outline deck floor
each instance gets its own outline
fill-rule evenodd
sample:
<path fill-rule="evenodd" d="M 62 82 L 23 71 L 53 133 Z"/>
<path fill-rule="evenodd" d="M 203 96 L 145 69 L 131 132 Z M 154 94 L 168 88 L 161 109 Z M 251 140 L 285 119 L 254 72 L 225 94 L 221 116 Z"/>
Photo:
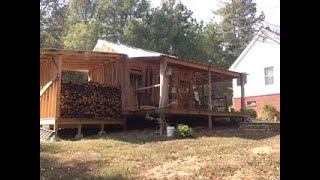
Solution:
<path fill-rule="evenodd" d="M 184 109 L 163 109 L 162 112 L 166 114 L 179 115 L 195 115 L 200 116 L 198 115 L 208 116 L 210 115 L 214 117 L 235 117 L 244 118 L 247 116 L 243 113 L 235 112 L 218 112 L 202 110 Z M 157 110 L 146 110 L 130 111 L 126 111 L 125 110 L 124 115 L 130 116 L 131 115 L 143 115 L 149 113 L 156 113 L 160 112 L 160 109 L 155 109 Z"/>

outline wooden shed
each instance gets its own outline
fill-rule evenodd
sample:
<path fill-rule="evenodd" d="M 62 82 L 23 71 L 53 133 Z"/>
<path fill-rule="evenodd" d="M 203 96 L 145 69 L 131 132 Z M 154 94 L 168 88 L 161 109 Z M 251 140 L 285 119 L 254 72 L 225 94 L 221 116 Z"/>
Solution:
<path fill-rule="evenodd" d="M 106 118 L 92 119 L 70 118 L 65 118 L 61 117 L 60 108 L 61 76 L 63 70 L 76 71 L 82 71 L 88 73 L 92 81 L 113 86 L 122 86 L 124 75 L 122 69 L 127 55 L 115 53 L 94 52 L 82 51 L 56 50 L 57 49 L 40 49 L 40 125 L 48 125 L 54 127 L 55 133 L 61 127 L 78 127 L 80 134 L 82 124 L 100 124 L 102 129 L 105 124 L 120 124 L 125 125 L 126 123 L 125 119 L 114 119 Z M 123 94 L 125 89 L 121 89 L 121 94 Z"/>
<path fill-rule="evenodd" d="M 78 127 L 78 134 L 81 134 L 81 128 L 83 124 L 94 124 L 101 125 L 101 130 L 103 130 L 105 124 L 120 124 L 126 126 L 126 117 L 130 116 L 143 115 L 147 113 L 158 113 L 160 109 L 164 114 L 195 116 L 204 116 L 208 117 L 208 125 L 211 130 L 212 126 L 212 120 L 217 117 L 238 117 L 243 119 L 246 117 L 243 113 L 229 112 L 226 97 L 217 97 L 212 90 L 217 82 L 240 78 L 242 90 L 242 104 L 244 104 L 244 86 L 243 75 L 237 72 L 226 70 L 209 65 L 180 59 L 176 57 L 164 54 L 116 44 L 105 44 L 99 40 L 97 45 L 93 52 L 83 51 L 74 51 L 50 49 L 40 49 L 40 125 L 49 125 L 54 127 L 55 133 L 57 133 L 58 128 L 69 127 Z M 60 108 L 61 74 L 63 70 L 80 71 L 84 71 L 88 73 L 88 80 L 94 82 L 110 86 L 118 86 L 121 90 L 121 115 L 124 117 L 119 119 L 107 118 L 69 118 L 61 117 Z"/>
<path fill-rule="evenodd" d="M 174 56 L 133 47 L 121 44 L 118 44 L 103 40 L 99 40 L 93 51 L 105 52 L 122 53 L 128 55 L 124 67 L 125 76 L 123 86 L 126 90 L 124 104 L 124 114 L 130 116 L 130 115 L 143 114 L 161 110 L 167 114 L 182 115 L 199 115 L 208 116 L 209 122 L 209 128 L 212 128 L 212 117 L 236 117 L 245 118 L 244 113 L 229 112 L 226 97 L 218 97 L 212 90 L 218 82 L 239 78 L 241 82 L 242 97 L 241 101 L 244 109 L 244 87 L 243 74 L 233 71 L 223 69 L 193 61 L 180 59 Z"/>

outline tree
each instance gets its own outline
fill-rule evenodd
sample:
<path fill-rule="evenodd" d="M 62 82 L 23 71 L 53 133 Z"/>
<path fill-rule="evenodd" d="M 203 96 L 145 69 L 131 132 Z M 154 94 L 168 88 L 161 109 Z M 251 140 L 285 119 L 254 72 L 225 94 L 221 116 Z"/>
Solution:
<path fill-rule="evenodd" d="M 77 23 L 73 25 L 70 25 L 66 33 L 66 35 L 63 39 L 64 46 L 66 49 L 81 50 L 87 50 L 91 51 L 93 49 L 97 42 L 100 36 L 99 31 L 99 24 L 95 22 L 90 22 L 89 24 L 81 23 Z"/>
<path fill-rule="evenodd" d="M 63 48 L 63 44 L 62 40 L 65 24 L 66 26 L 66 14 L 68 7 L 68 6 L 67 2 L 62 0 L 58 1 L 54 0 L 41 0 L 40 3 L 40 47 L 45 48 Z"/>
<path fill-rule="evenodd" d="M 125 26 L 124 35 L 124 39 L 130 45 L 159 52 L 176 56 L 186 59 L 193 59 L 197 58 L 199 54 L 202 54 L 201 40 L 203 31 L 203 22 L 197 23 L 195 19 L 192 16 L 192 11 L 188 10 L 181 2 L 177 2 L 174 0 L 164 0 L 159 8 L 152 9 L 144 18 L 137 20 L 132 20 Z"/>
<path fill-rule="evenodd" d="M 256 30 L 257 24 L 263 20 L 263 16 L 256 17 L 256 4 L 249 0 L 228 0 L 230 1 L 224 2 L 224 6 L 215 12 L 214 13 L 222 18 L 222 22 L 217 25 L 217 31 L 221 40 L 224 53 L 225 53 L 226 61 L 230 63 L 229 67 L 240 54 L 252 39 Z"/>
<path fill-rule="evenodd" d="M 149 11 L 150 5 L 147 0 L 98 0 L 97 5 L 96 19 L 101 25 L 102 38 L 104 38 L 114 42 L 125 41 L 123 36 L 125 27 L 130 21 L 141 20 L 144 15 Z"/>

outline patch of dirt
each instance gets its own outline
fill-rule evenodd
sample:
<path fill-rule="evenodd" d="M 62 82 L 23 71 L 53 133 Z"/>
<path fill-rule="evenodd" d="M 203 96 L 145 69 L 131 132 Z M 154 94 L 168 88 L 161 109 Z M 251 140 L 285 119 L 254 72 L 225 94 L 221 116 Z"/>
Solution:
<path fill-rule="evenodd" d="M 169 179 L 186 177 L 190 176 L 195 172 L 199 170 L 203 165 L 201 162 L 201 160 L 194 156 L 190 156 L 192 157 L 187 157 L 183 159 L 179 159 L 174 161 L 165 162 L 164 164 L 157 166 L 147 171 L 146 173 L 142 174 L 143 179 Z"/>
<path fill-rule="evenodd" d="M 261 146 L 263 147 L 258 147 L 251 149 L 251 152 L 257 155 L 268 154 L 270 154 L 276 151 L 275 149 L 269 146 Z"/>
<path fill-rule="evenodd" d="M 222 180 L 249 180 L 258 179 L 259 177 L 252 171 L 247 170 L 243 169 L 242 170 L 238 170 L 233 173 L 232 175 L 228 175 L 228 176 L 222 178 Z"/>

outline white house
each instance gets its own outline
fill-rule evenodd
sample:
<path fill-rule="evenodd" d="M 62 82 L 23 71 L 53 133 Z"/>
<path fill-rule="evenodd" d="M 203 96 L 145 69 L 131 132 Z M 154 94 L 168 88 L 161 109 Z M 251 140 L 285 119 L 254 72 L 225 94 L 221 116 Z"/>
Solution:
<path fill-rule="evenodd" d="M 262 27 L 249 44 L 232 65 L 229 70 L 246 73 L 247 74 L 245 82 L 245 105 L 256 110 L 259 116 L 262 106 L 267 103 L 272 104 L 280 111 L 280 32 L 272 31 L 268 28 Z M 240 109 L 241 103 L 240 99 L 241 95 L 241 88 L 239 79 L 233 79 L 233 105 L 235 109 Z"/>

